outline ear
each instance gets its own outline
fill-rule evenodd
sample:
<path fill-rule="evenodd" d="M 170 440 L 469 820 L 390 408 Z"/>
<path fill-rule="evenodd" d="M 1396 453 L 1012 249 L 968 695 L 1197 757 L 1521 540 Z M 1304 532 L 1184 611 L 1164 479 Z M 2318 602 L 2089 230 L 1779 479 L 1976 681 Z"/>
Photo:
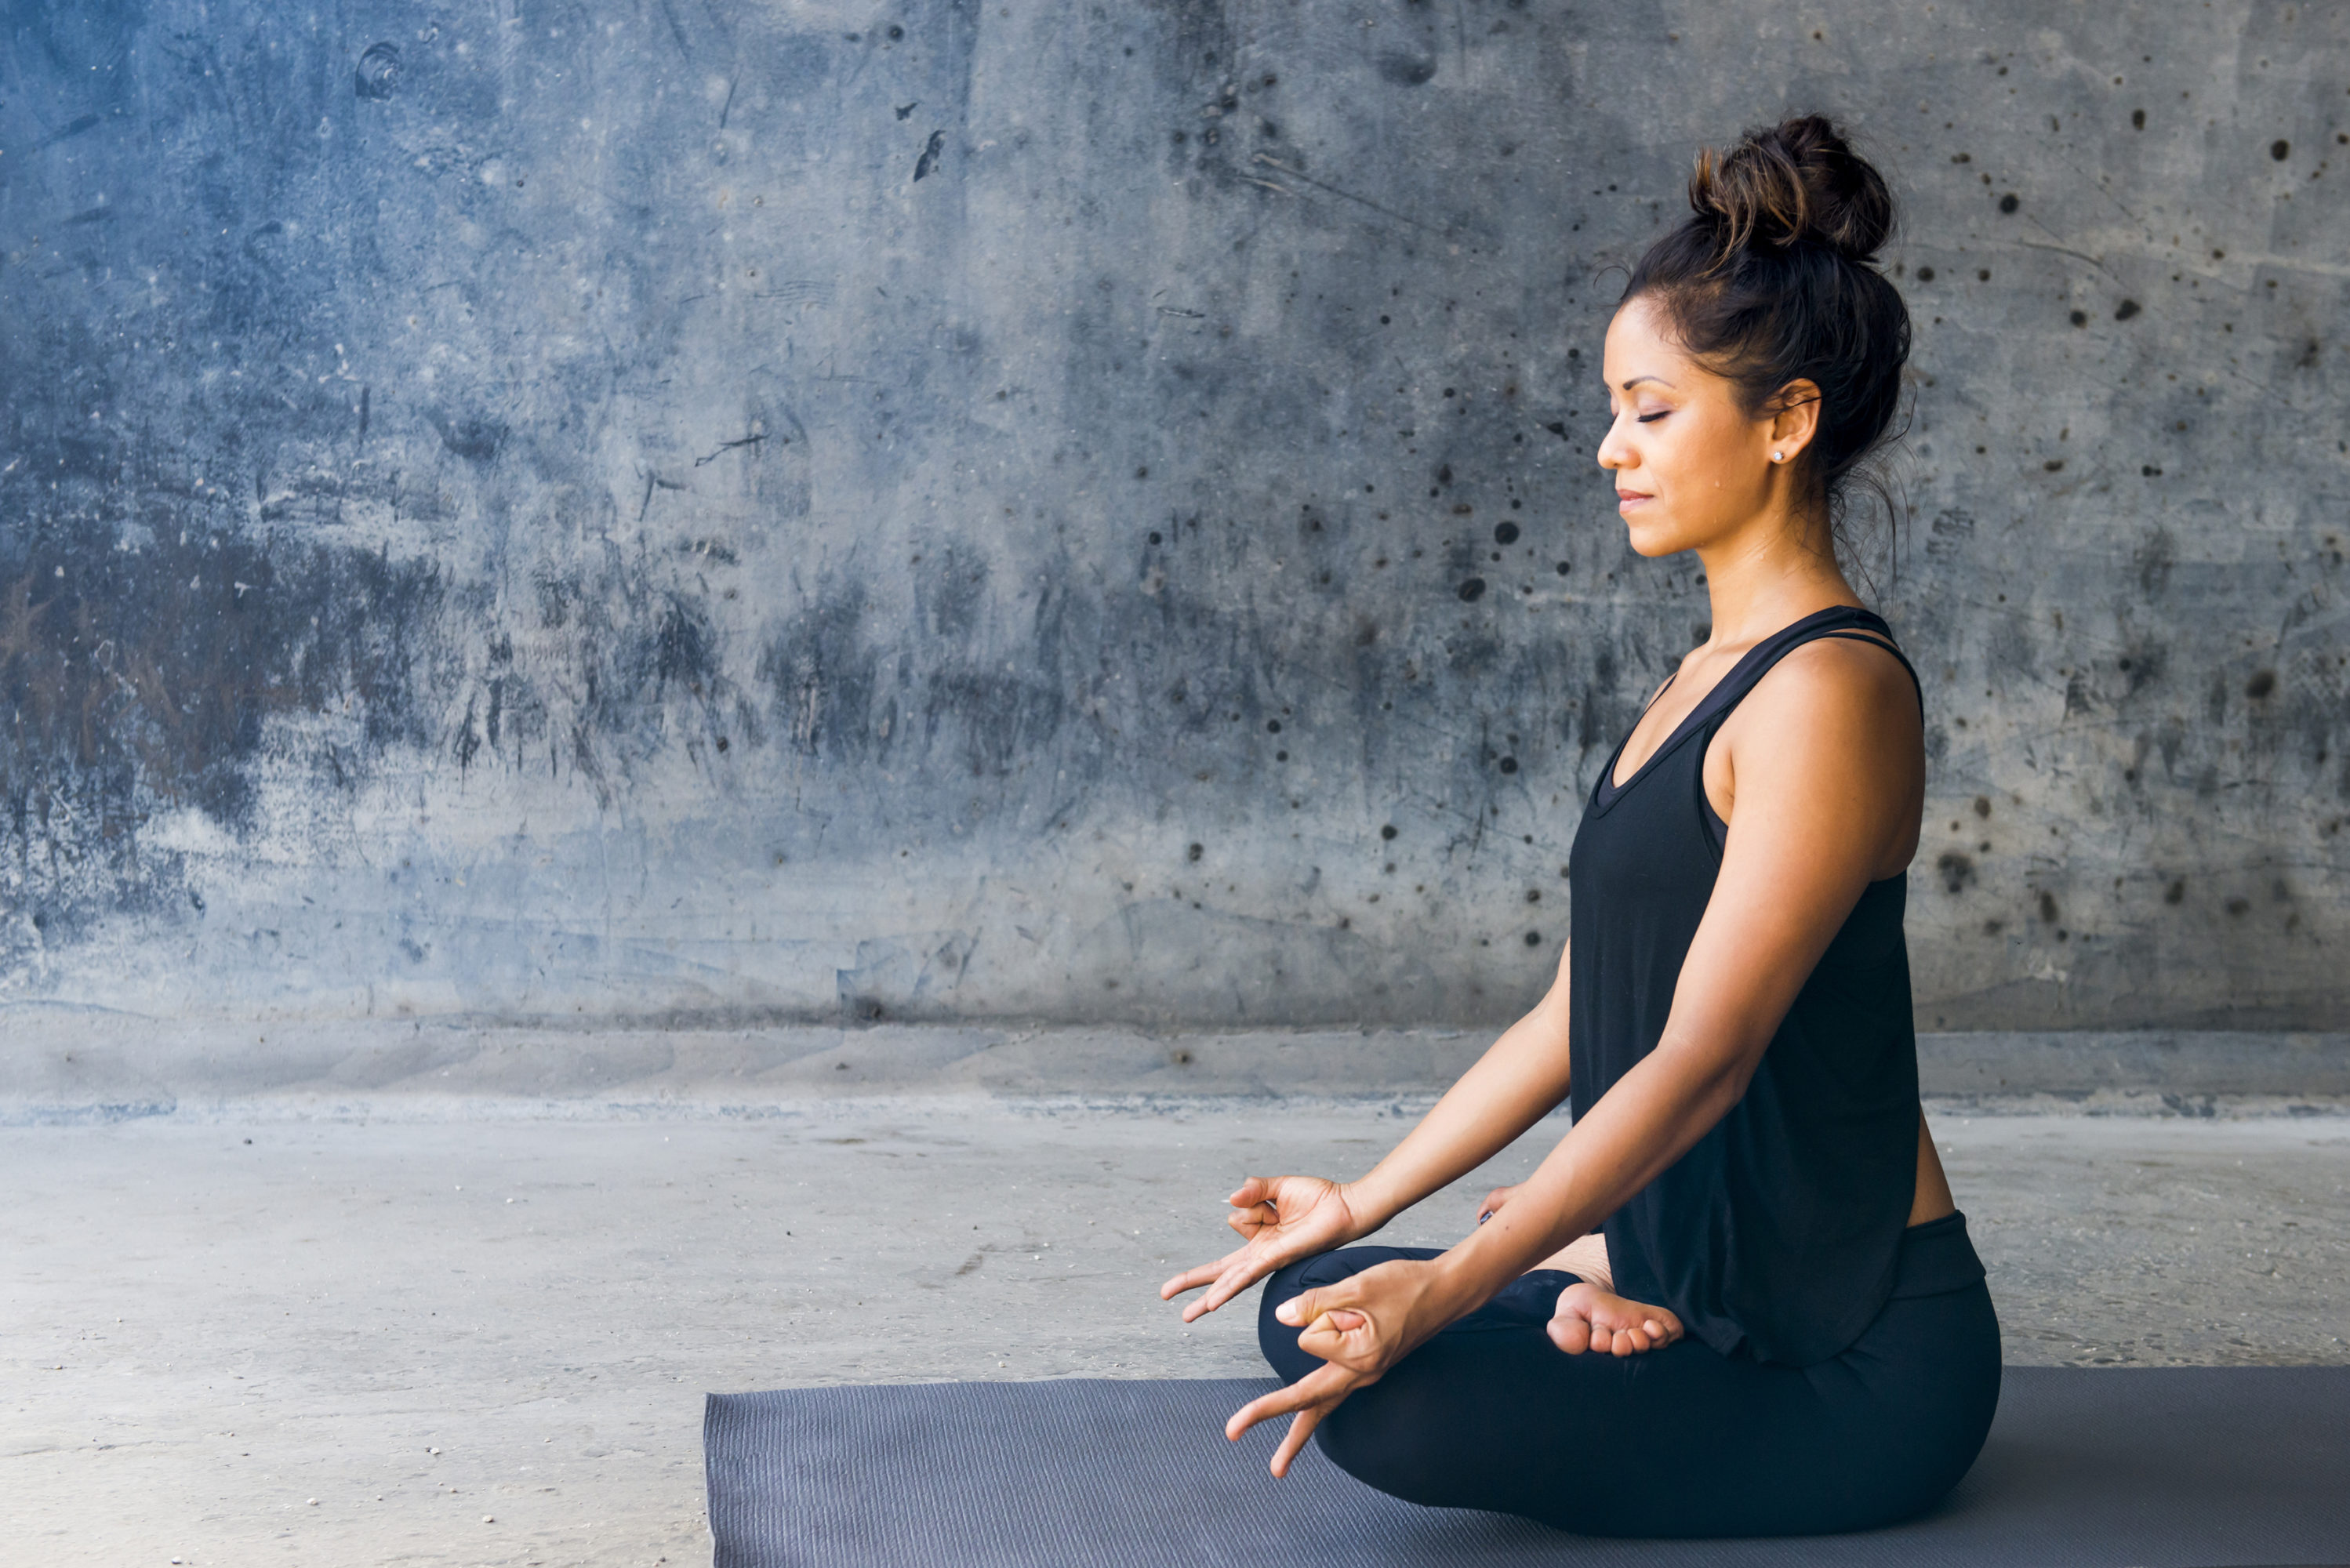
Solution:
<path fill-rule="evenodd" d="M 1807 379 L 1797 379 L 1781 388 L 1771 402 L 1767 434 L 1772 451 L 1785 453 L 1784 461 L 1791 465 L 1817 433 L 1822 394 L 1816 383 Z"/>

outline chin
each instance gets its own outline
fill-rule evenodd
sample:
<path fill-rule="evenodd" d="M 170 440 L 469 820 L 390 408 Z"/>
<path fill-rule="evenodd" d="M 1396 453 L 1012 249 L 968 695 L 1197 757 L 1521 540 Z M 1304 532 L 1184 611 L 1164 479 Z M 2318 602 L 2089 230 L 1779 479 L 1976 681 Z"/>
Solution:
<path fill-rule="evenodd" d="M 1675 526 L 1669 519 L 1643 517 L 1636 520 L 1627 520 L 1628 542 L 1635 552 L 1645 557 L 1655 558 L 1670 556 L 1692 547 L 1693 541 L 1685 536 L 1685 531 Z"/>

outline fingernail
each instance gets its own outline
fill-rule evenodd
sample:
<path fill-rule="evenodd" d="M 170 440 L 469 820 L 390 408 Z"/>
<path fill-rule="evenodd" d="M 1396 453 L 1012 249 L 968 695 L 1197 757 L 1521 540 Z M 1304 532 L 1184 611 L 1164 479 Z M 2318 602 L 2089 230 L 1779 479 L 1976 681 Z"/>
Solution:
<path fill-rule="evenodd" d="M 1282 1303 L 1276 1308 L 1274 1315 L 1279 1322 L 1291 1326 L 1297 1326 L 1301 1316 L 1297 1303 L 1294 1299 Z"/>

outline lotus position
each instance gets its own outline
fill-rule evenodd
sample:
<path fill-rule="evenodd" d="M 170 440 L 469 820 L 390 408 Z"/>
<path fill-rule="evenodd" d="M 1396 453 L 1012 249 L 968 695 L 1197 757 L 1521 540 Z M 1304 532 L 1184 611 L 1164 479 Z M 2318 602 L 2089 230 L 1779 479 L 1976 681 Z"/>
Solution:
<path fill-rule="evenodd" d="M 1765 1535 L 1866 1529 L 1917 1514 L 1948 1492 L 1979 1453 L 1998 1400 L 2001 1345 L 1991 1302 L 1920 1110 L 1902 912 L 1924 802 L 1923 693 L 1885 621 L 1865 608 L 1837 564 L 1846 500 L 1893 422 L 1910 330 L 1901 296 L 1874 263 L 1894 220 L 1888 188 L 1825 119 L 1802 117 L 1697 159 L 1690 218 L 1639 261 L 1607 331 L 1602 369 L 1613 424 L 1597 452 L 1634 550 L 1651 558 L 1694 551 L 1711 599 L 1710 635 L 1685 656 L 1596 777 L 1570 851 L 1571 936 L 1547 995 L 1503 1033 L 1386 1158 L 1356 1181 L 1251 1177 L 1229 1199 L 1240 1250 L 1165 1282 L 1189 1323 L 1263 1278 L 1260 1344 L 1285 1386 L 1241 1408 L 1226 1433 L 1290 1416 L 1271 1468 L 1281 1476 L 1310 1437 L 1358 1480 L 1414 1502 L 1510 1511 L 1575 1531 L 1627 1535 Z M 1409 1207 L 1474 1169 L 1571 1097 L 1573 1126 L 1524 1183 L 1486 1196 L 1474 1230 L 1449 1251 L 1354 1245 Z"/>

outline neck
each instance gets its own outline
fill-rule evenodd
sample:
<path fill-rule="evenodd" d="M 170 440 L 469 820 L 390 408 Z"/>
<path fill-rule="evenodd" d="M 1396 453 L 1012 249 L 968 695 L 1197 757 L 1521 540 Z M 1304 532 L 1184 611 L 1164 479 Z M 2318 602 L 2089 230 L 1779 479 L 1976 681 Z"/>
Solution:
<path fill-rule="evenodd" d="M 1745 647 L 1803 617 L 1836 604 L 1858 606 L 1861 602 L 1837 566 L 1825 521 L 1811 525 L 1773 510 L 1696 551 L 1706 575 L 1711 606 L 1710 647 Z"/>

